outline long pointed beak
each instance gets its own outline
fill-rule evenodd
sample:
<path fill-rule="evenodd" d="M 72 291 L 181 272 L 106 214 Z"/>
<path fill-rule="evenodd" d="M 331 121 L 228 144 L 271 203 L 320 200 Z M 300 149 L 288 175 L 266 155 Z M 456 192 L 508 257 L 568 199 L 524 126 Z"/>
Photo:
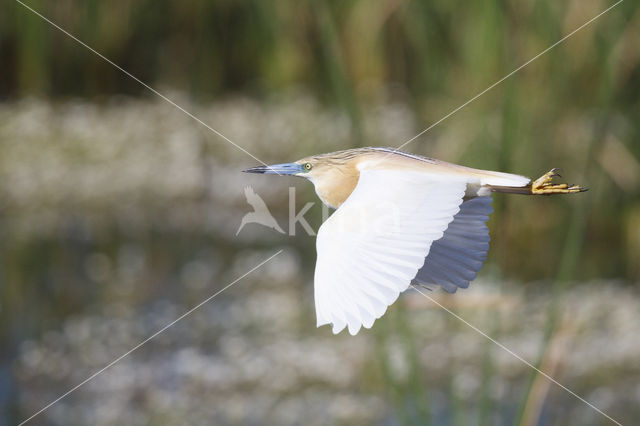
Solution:
<path fill-rule="evenodd" d="M 279 164 L 267 166 L 259 166 L 243 170 L 243 172 L 250 173 L 268 174 L 289 175 L 294 175 L 303 171 L 302 165 L 295 163 L 286 163 L 284 164 Z"/>

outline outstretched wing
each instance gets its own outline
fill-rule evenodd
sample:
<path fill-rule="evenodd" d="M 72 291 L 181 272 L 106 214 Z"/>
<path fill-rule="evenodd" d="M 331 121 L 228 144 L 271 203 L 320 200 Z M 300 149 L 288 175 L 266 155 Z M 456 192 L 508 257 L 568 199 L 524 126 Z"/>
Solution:
<path fill-rule="evenodd" d="M 446 292 L 454 293 L 459 287 L 467 288 L 469 284 L 476 276 L 486 259 L 490 240 L 488 227 L 486 223 L 492 210 L 490 196 L 483 196 L 470 199 L 463 202 L 460 207 L 460 211 L 456 214 L 441 238 L 433 242 L 423 266 L 417 274 L 414 281 L 419 284 L 428 285 L 440 285 Z"/>
<path fill-rule="evenodd" d="M 314 285 L 317 325 L 333 324 L 333 332 L 338 333 L 347 325 L 351 334 L 356 334 L 363 324 L 368 329 L 410 284 L 423 264 L 433 241 L 440 239 L 458 211 L 466 189 L 466 180 L 460 179 L 443 178 L 428 173 L 386 170 L 366 170 L 361 172 L 357 186 L 349 197 L 342 205 L 320 228 L 317 239 L 317 260 Z"/>

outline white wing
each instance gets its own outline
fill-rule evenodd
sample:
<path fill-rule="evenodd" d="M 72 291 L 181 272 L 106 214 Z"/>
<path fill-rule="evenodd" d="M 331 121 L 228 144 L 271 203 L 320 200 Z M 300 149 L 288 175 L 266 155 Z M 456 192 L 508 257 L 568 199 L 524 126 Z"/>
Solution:
<path fill-rule="evenodd" d="M 448 177 L 444 179 L 429 173 L 386 170 L 366 170 L 361 172 L 357 186 L 347 200 L 320 228 L 317 239 L 317 261 L 314 280 L 317 326 L 333 323 L 333 332 L 338 333 L 347 325 L 351 334 L 357 334 L 362 324 L 368 329 L 410 284 L 423 264 L 433 241 L 441 238 L 448 225 L 458 211 L 466 188 L 466 180 Z"/>
<path fill-rule="evenodd" d="M 460 210 L 455 216 L 444 233 L 443 237 L 433 242 L 429 253 L 426 257 L 424 265 L 417 274 L 415 278 L 416 282 L 424 285 L 437 284 L 443 287 L 445 291 L 452 293 L 456 291 L 458 287 L 466 288 L 475 277 L 485 261 L 489 247 L 489 231 L 486 223 L 492 210 L 490 196 L 483 196 L 470 199 L 462 203 Z"/>

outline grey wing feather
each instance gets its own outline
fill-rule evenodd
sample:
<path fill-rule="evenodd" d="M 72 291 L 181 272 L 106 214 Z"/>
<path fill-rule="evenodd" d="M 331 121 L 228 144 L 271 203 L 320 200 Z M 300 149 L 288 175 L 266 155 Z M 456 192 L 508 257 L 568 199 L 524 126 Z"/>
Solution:
<path fill-rule="evenodd" d="M 489 231 L 486 223 L 492 210 L 490 196 L 474 197 L 463 202 L 460 207 L 460 211 L 456 214 L 441 238 L 433 242 L 424 264 L 414 279 L 414 283 L 426 286 L 440 285 L 446 292 L 453 293 L 459 288 L 467 288 L 470 282 L 474 279 L 485 261 L 489 247 Z"/>

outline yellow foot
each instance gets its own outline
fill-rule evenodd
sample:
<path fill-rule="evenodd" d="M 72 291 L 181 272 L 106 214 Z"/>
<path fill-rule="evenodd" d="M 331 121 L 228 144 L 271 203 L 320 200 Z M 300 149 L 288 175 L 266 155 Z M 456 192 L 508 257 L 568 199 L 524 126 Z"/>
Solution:
<path fill-rule="evenodd" d="M 559 169 L 554 168 L 539 178 L 532 182 L 531 187 L 531 193 L 535 195 L 541 195 L 564 194 L 582 192 L 586 191 L 587 189 L 577 185 L 559 184 L 552 184 L 551 182 L 554 177 L 561 177 L 559 173 L 558 174 Z"/>

